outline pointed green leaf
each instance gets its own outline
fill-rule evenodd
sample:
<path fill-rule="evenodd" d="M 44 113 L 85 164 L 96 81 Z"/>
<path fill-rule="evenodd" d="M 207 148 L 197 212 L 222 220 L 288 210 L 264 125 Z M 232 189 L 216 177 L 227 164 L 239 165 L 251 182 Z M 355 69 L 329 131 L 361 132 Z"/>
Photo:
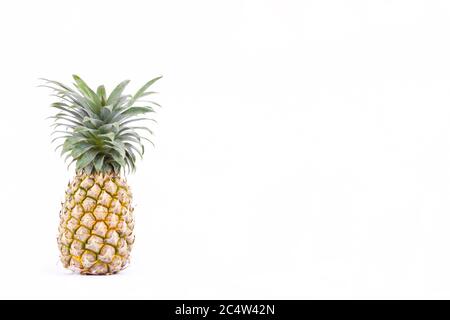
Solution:
<path fill-rule="evenodd" d="M 106 92 L 104 85 L 100 85 L 97 89 L 97 95 L 100 99 L 103 106 L 106 104 L 107 97 Z"/>
<path fill-rule="evenodd" d="M 130 101 L 129 107 L 130 106 L 136 101 L 136 100 L 140 98 L 151 85 L 163 77 L 161 76 L 159 76 L 149 81 L 143 86 L 139 89 Z"/>
<path fill-rule="evenodd" d="M 94 165 L 95 169 L 97 172 L 101 172 L 103 167 L 103 163 L 104 161 L 105 155 L 99 155 L 95 158 Z"/>
<path fill-rule="evenodd" d="M 77 159 L 85 153 L 95 147 L 92 145 L 87 145 L 89 146 L 83 145 L 81 146 L 74 147 L 74 148 L 71 153 L 71 156 L 75 159 Z"/>
<path fill-rule="evenodd" d="M 86 117 L 83 119 L 83 123 L 90 123 L 96 127 L 100 126 L 104 124 L 104 122 L 100 120 L 88 117 Z"/>
<path fill-rule="evenodd" d="M 77 159 L 76 164 L 76 168 L 77 170 L 82 169 L 93 161 L 95 157 L 99 151 L 97 150 L 89 150 L 82 155 L 81 158 Z"/>
<path fill-rule="evenodd" d="M 111 167 L 112 165 L 113 170 L 115 173 L 119 173 L 120 171 L 120 166 L 121 168 L 120 164 L 114 161 L 110 162 Z"/>
<path fill-rule="evenodd" d="M 141 114 L 149 113 L 150 112 L 154 112 L 154 111 L 151 107 L 144 106 L 140 107 L 131 107 L 126 109 L 120 113 L 121 118 L 135 116 Z"/>
<path fill-rule="evenodd" d="M 76 83 L 77 88 L 81 91 L 86 98 L 90 98 L 96 105 L 101 106 L 101 102 L 99 98 L 95 92 L 78 76 L 76 75 L 74 75 L 72 76 Z"/>
<path fill-rule="evenodd" d="M 135 119 L 128 120 L 124 119 L 123 118 L 122 122 L 120 124 L 121 127 L 125 127 L 127 124 L 138 121 L 151 121 L 156 123 L 156 120 L 155 119 L 147 118 L 137 118 Z M 123 120 L 127 120 L 125 121 L 123 121 Z"/>
<path fill-rule="evenodd" d="M 127 147 L 128 152 L 132 154 L 134 150 L 138 155 L 139 155 L 141 159 L 143 158 L 143 154 L 142 151 L 135 147 L 133 144 L 129 143 L 125 143 L 126 149 Z"/>
<path fill-rule="evenodd" d="M 110 153 L 116 163 L 117 162 L 120 166 L 124 167 L 125 166 L 124 155 L 123 156 L 116 151 L 114 150 Z"/>
<path fill-rule="evenodd" d="M 126 81 L 122 81 L 119 85 L 118 84 L 115 88 L 111 93 L 107 100 L 107 105 L 115 105 L 119 100 L 123 91 L 130 81 L 128 80 L 124 80 Z"/>

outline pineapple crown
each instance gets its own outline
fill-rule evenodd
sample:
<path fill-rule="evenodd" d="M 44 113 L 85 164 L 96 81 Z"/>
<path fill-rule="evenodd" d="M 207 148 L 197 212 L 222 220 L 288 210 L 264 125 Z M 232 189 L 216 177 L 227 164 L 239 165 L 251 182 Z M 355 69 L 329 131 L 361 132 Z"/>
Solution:
<path fill-rule="evenodd" d="M 120 82 L 108 96 L 104 85 L 99 86 L 95 93 L 78 75 L 73 75 L 75 89 L 56 81 L 45 79 L 42 86 L 53 90 L 52 96 L 56 97 L 57 101 L 52 103 L 51 107 L 58 109 L 57 113 L 50 118 L 54 119 L 52 135 L 57 135 L 51 143 L 61 139 L 63 142 L 57 146 L 55 150 L 62 148 L 61 156 L 66 155 L 65 160 L 72 159 L 68 166 L 75 162 L 77 172 L 92 173 L 115 173 L 135 171 L 136 155 L 143 156 L 144 152 L 143 140 L 154 143 L 142 134 L 146 133 L 153 136 L 153 132 L 147 127 L 142 125 L 142 120 L 156 121 L 143 115 L 155 112 L 153 106 L 160 106 L 155 102 L 142 99 L 156 93 L 147 89 L 162 77 L 158 77 L 149 81 L 133 95 L 126 95 L 122 93 L 130 80 Z"/>

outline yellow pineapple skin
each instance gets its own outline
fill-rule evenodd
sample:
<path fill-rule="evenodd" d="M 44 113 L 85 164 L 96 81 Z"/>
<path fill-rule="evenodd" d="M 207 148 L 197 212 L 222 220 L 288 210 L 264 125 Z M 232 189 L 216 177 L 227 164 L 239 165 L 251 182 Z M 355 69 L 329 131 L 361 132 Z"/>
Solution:
<path fill-rule="evenodd" d="M 78 173 L 68 185 L 65 199 L 60 214 L 59 234 L 57 238 L 61 261 L 64 267 L 81 274 L 103 275 L 114 274 L 126 268 L 129 262 L 130 253 L 134 242 L 134 220 L 131 191 L 125 180 L 117 174 L 101 173 L 90 174 Z"/>

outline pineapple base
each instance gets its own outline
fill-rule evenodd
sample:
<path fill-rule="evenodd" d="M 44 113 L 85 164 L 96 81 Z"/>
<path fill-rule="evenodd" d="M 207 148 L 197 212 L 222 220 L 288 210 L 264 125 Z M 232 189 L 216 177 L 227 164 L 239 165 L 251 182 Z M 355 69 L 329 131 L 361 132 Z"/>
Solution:
<path fill-rule="evenodd" d="M 82 275 L 107 275 L 117 273 L 128 266 L 130 253 L 134 242 L 134 221 L 131 192 L 125 180 L 117 174 L 109 173 L 90 174 L 80 173 L 75 176 L 72 182 L 67 185 L 66 196 L 60 214 L 59 234 L 57 239 L 61 261 L 64 267 Z"/>

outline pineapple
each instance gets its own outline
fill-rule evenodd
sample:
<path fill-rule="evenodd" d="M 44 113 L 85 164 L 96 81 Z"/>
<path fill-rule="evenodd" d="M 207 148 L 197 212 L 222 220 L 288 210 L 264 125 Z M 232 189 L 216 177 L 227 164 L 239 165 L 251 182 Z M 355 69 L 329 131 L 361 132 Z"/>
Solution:
<path fill-rule="evenodd" d="M 153 134 L 151 130 L 139 123 L 144 120 L 152 120 L 142 115 L 155 112 L 154 107 L 157 103 L 142 99 L 157 92 L 148 91 L 149 87 L 162 77 L 158 77 L 149 81 L 133 95 L 125 95 L 123 92 L 129 81 L 122 81 L 108 96 L 104 86 L 99 86 L 95 93 L 79 76 L 73 75 L 75 89 L 59 82 L 45 79 L 42 86 L 51 88 L 57 101 L 50 105 L 58 110 L 54 117 L 53 134 L 58 135 L 52 140 L 61 142 L 56 149 L 61 148 L 61 155 L 75 163 L 75 176 L 68 186 L 60 214 L 59 234 L 57 238 L 61 261 L 64 267 L 81 274 L 107 275 L 116 273 L 128 266 L 130 254 L 134 241 L 134 221 L 131 190 L 126 181 L 125 175 L 135 171 L 136 158 L 144 154 L 143 140 L 151 142 L 143 133 Z"/>

